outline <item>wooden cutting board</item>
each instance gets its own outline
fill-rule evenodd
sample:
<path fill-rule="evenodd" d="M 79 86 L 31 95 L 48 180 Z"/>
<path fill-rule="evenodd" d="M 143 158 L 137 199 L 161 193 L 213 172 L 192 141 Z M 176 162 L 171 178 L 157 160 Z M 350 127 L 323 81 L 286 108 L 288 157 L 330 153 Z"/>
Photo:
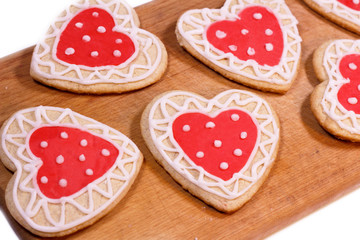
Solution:
<path fill-rule="evenodd" d="M 131 138 L 138 146 L 145 156 L 145 161 L 135 183 L 125 198 L 108 215 L 92 226 L 69 237 L 71 239 L 235 239 L 261 239 L 279 230 L 353 190 L 360 184 L 360 151 L 359 144 L 340 141 L 327 134 L 318 124 L 310 109 L 309 95 L 318 83 L 312 65 L 312 54 L 315 48 L 325 41 L 337 38 L 356 38 L 356 36 L 321 17 L 299 0 L 287 0 L 288 5 L 299 22 L 299 30 L 303 40 L 302 46 L 303 50 L 300 72 L 290 91 L 283 95 L 255 91 L 226 79 L 202 64 L 182 49 L 177 43 L 174 31 L 177 18 L 186 10 L 194 8 L 219 8 L 224 4 L 223 0 L 195 0 L 189 1 L 167 0 L 156 0 L 136 9 L 144 29 L 154 33 L 163 41 L 169 54 L 169 63 L 167 71 L 161 81 L 145 89 L 125 94 L 98 96 L 80 95 L 59 91 L 34 82 L 29 75 L 29 70 L 32 48 L 26 49 L 0 60 L 0 124 L 17 110 L 40 105 L 67 107 L 119 130 Z M 251 90 L 268 100 L 277 112 L 281 122 L 281 144 L 277 160 L 268 178 L 260 189 L 248 203 L 238 211 L 232 214 L 221 213 L 208 206 L 182 189 L 156 162 L 145 145 L 140 132 L 139 124 L 141 113 L 148 102 L 157 95 L 165 91 L 178 89 L 192 91 L 210 98 L 222 91 L 233 88 Z M 13 220 L 5 206 L 4 191 L 12 174 L 0 163 L 0 208 L 8 217 L 9 222 L 20 237 L 26 239 L 37 239 Z"/>

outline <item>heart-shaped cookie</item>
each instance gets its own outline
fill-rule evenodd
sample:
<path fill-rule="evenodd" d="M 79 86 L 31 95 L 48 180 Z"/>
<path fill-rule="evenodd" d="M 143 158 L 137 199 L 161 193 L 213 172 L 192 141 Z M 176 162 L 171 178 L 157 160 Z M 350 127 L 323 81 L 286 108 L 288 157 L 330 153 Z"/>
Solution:
<path fill-rule="evenodd" d="M 142 115 L 141 125 L 142 133 L 147 145 L 155 158 L 175 180 L 194 195 L 220 211 L 229 212 L 235 211 L 251 198 L 261 185 L 267 176 L 276 157 L 279 140 L 279 123 L 276 115 L 267 102 L 259 97 L 247 91 L 233 90 L 228 90 L 209 100 L 193 93 L 181 91 L 173 91 L 160 95 L 149 104 Z"/>
<path fill-rule="evenodd" d="M 296 77 L 300 60 L 301 48 L 301 40 L 297 28 L 297 21 L 283 0 L 270 1 L 262 0 L 255 4 L 251 1 L 243 0 L 227 0 L 221 9 L 196 9 L 185 12 L 178 20 L 176 31 L 179 43 L 194 56 L 213 69 L 228 78 L 259 90 L 283 93 L 287 91 Z"/>
<path fill-rule="evenodd" d="M 311 96 L 311 103 L 312 111 L 323 128 L 338 138 L 358 142 L 360 141 L 360 76 L 360 40 L 355 41 L 343 39 L 344 40 L 338 40 L 326 42 L 315 51 L 314 56 L 314 67 L 317 76 L 322 83 L 317 86 Z"/>
<path fill-rule="evenodd" d="M 143 157 L 136 145 L 123 134 L 103 124 L 67 109 L 40 106 L 40 107 L 24 109 L 16 113 L 5 122 L 1 129 L 1 141 L 0 156 L 2 161 L 11 171 L 15 172 L 6 189 L 5 199 L 9 211 L 20 224 L 35 234 L 47 237 L 61 236 L 69 234 L 92 224 L 112 209 L 125 195 L 134 181 L 140 169 Z"/>
<path fill-rule="evenodd" d="M 44 39 L 38 43 L 34 50 L 30 74 L 36 80 L 47 85 L 60 89 L 80 93 L 93 93 L 97 94 L 108 93 L 119 93 L 138 89 L 149 85 L 160 79 L 167 66 L 167 55 L 166 50 L 161 41 L 154 35 L 144 30 L 139 28 L 139 21 L 135 11 L 122 0 L 107 1 L 103 0 L 97 1 L 85 0 L 80 3 L 72 5 L 61 14 L 50 27 Z"/>
<path fill-rule="evenodd" d="M 360 35 L 360 0 L 304 0 L 305 3 L 314 10 L 328 19 L 341 26 L 342 27 L 347 29 Z"/>

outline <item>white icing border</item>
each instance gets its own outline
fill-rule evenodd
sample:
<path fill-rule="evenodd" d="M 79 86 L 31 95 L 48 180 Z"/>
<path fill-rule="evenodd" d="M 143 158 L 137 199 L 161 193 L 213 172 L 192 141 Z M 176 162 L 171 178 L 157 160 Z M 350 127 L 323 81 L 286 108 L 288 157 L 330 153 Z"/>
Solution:
<path fill-rule="evenodd" d="M 118 131 L 92 119 L 79 114 L 70 110 L 56 107 L 49 107 L 39 106 L 39 107 L 24 109 L 18 112 L 10 118 L 4 128 L 1 138 L 1 147 L 16 168 L 14 186 L 12 190 L 13 198 L 13 202 L 23 219 L 34 229 L 43 232 L 57 232 L 67 230 L 83 223 L 94 217 L 109 206 L 123 191 L 128 185 L 130 181 L 134 177 L 137 166 L 137 161 L 140 156 L 140 152 L 136 145 L 128 138 Z M 64 126 L 80 128 L 109 141 L 117 147 L 121 151 L 113 166 L 101 177 L 89 184 L 78 192 L 70 196 L 61 198 L 56 200 L 48 198 L 41 193 L 34 179 L 42 163 L 39 159 L 32 154 L 28 146 L 28 136 L 34 129 L 48 125 Z M 71 222 L 66 223 L 65 212 L 67 204 L 69 204 L 85 215 Z M 58 204 L 61 205 L 61 214 L 59 223 L 54 220 L 48 207 L 48 203 Z M 43 226 L 36 223 L 32 218 L 37 215 L 41 209 L 44 211 L 46 219 L 51 226 Z M 19 203 L 18 192 L 30 193 L 31 197 L 24 210 Z M 108 199 L 106 202 L 95 209 L 93 198 L 93 191 Z M 88 194 L 89 200 L 87 204 L 88 208 L 75 201 L 75 198 L 83 194 Z M 14 122 L 19 126 L 21 133 L 15 134 L 8 134 L 8 129 Z M 113 191 L 111 179 L 124 181 L 123 185 L 115 192 Z M 6 146 L 7 142 L 17 147 L 16 157 L 12 156 Z M 51 120 L 47 115 L 47 111 L 62 112 L 55 120 Z M 28 113 L 35 115 L 35 120 L 28 119 L 23 115 Z M 125 164 L 132 164 L 132 168 L 129 173 L 125 168 Z M 98 185 L 105 182 L 107 190 L 103 190 Z M 24 127 L 24 123 L 33 127 L 29 132 Z M 70 119 L 72 123 L 61 124 L 65 118 Z M 14 139 L 24 138 L 26 143 L 20 143 Z M 21 181 L 23 171 L 30 173 Z M 78 120 L 84 120 L 90 123 L 80 124 Z M 123 145 L 119 146 L 115 141 L 121 141 Z M 116 174 L 115 171 L 120 171 L 123 176 Z M 31 158 L 24 156 L 25 151 Z M 100 134 L 94 131 L 102 131 Z M 129 155 L 125 159 L 124 154 Z M 21 161 L 27 163 L 22 165 Z M 128 148 L 129 146 L 133 151 Z"/>
<path fill-rule="evenodd" d="M 271 108 L 265 100 L 249 92 L 240 90 L 228 90 L 209 100 L 189 92 L 179 91 L 170 92 L 156 101 L 152 107 L 149 114 L 149 130 L 153 142 L 163 158 L 180 174 L 199 187 L 211 193 L 227 199 L 234 199 L 245 193 L 262 176 L 270 164 L 274 161 L 271 157 L 275 150 L 279 139 L 279 128 L 272 114 Z M 259 133 L 257 142 L 246 165 L 241 169 L 239 173 L 235 173 L 231 179 L 225 181 L 207 172 L 201 167 L 193 163 L 176 142 L 173 137 L 172 130 L 172 123 L 177 116 L 182 113 L 195 111 L 213 115 L 228 109 L 239 109 L 250 114 L 254 121 L 257 125 Z M 254 109 L 251 113 L 242 107 L 250 103 L 257 103 Z M 183 103 L 178 103 L 171 100 L 171 97 L 181 96 L 185 99 Z M 243 180 L 250 183 L 246 188 L 238 189 L 238 183 Z M 256 162 L 253 162 L 254 156 L 259 151 L 265 156 Z M 179 153 L 173 161 L 165 151 Z M 173 146 L 167 146 L 161 142 L 168 138 Z M 191 174 L 190 170 L 195 170 L 199 172 L 198 179 Z M 263 114 L 257 113 L 261 108 L 265 108 L 268 114 Z M 161 111 L 162 118 L 155 119 L 155 113 Z M 270 124 L 275 131 L 272 133 L 266 129 Z M 167 108 L 168 105 L 176 113 L 170 113 Z M 260 141 L 264 135 L 270 138 L 268 140 Z M 212 182 L 204 181 L 204 176 L 214 181 Z M 183 165 L 180 160 L 185 160 L 189 166 Z M 235 187 L 231 190 L 226 187 L 234 184 Z M 270 150 L 266 150 L 266 145 L 271 145 Z M 220 110 L 213 112 L 213 108 L 219 108 Z M 251 177 L 244 173 L 250 171 Z M 265 120 L 259 125 L 258 120 Z M 191 108 L 190 105 L 196 106 L 196 109 Z M 227 100 L 222 103 L 223 97 Z M 214 187 L 221 189 L 221 191 L 215 189 Z M 232 106 L 233 102 L 237 105 Z"/>
<path fill-rule="evenodd" d="M 328 77 L 329 81 L 324 93 L 324 95 L 321 101 L 321 105 L 325 113 L 332 119 L 342 128 L 350 132 L 351 133 L 360 134 L 360 114 L 355 114 L 354 111 L 349 111 L 342 106 L 338 100 L 337 94 L 342 85 L 346 83 L 350 82 L 350 80 L 343 77 L 340 72 L 339 67 L 340 60 L 346 55 L 355 53 L 360 55 L 360 40 L 339 39 L 334 41 L 328 45 L 325 51 L 322 65 L 324 68 Z M 346 120 L 350 120 L 351 124 L 350 126 L 344 122 Z M 341 114 L 336 113 L 336 110 L 340 111 Z M 331 50 L 335 50 L 335 53 L 331 53 Z"/>
<path fill-rule="evenodd" d="M 184 13 L 180 18 L 177 24 L 177 28 L 182 37 L 200 54 L 217 66 L 230 72 L 244 76 L 248 78 L 260 81 L 272 83 L 281 85 L 290 83 L 297 72 L 297 66 L 299 62 L 301 51 L 301 40 L 297 27 L 298 22 L 292 14 L 283 0 L 236 0 L 236 5 L 231 5 L 234 0 L 227 0 L 222 8 L 218 9 L 209 9 L 207 8 L 190 10 Z M 231 53 L 225 53 L 212 46 L 204 37 L 205 31 L 210 24 L 216 21 L 227 19 L 229 20 L 238 18 L 237 13 L 244 8 L 253 5 L 260 5 L 270 9 L 279 20 L 281 28 L 283 32 L 284 46 L 283 54 L 279 64 L 273 67 L 260 65 L 254 60 L 240 60 Z M 183 24 L 190 25 L 195 28 L 186 32 L 183 28 Z M 203 19 L 192 16 L 199 13 Z M 245 69 L 250 68 L 255 74 L 250 73 Z M 227 64 L 221 63 L 221 60 L 226 60 Z M 292 48 L 296 44 L 296 51 Z M 202 39 L 197 38 L 201 35 Z M 276 77 L 277 74 L 281 77 Z M 293 39 L 292 41 L 287 38 Z"/>
<path fill-rule="evenodd" d="M 347 20 L 359 26 L 360 29 L 360 11 L 355 11 L 357 10 L 352 9 L 341 3 L 336 0 L 311 0 L 314 2 L 322 8 L 323 8 L 326 13 L 332 13 L 343 19 Z"/>
<path fill-rule="evenodd" d="M 155 72 L 157 68 L 160 64 L 163 53 L 160 43 L 156 36 L 144 30 L 137 27 L 135 23 L 131 7 L 124 0 L 113 0 L 109 1 L 103 0 L 97 0 L 96 4 L 92 4 L 90 0 L 86 0 L 81 3 L 74 4 L 68 7 L 65 11 L 65 16 L 59 16 L 51 25 L 49 33 L 47 33 L 44 39 L 37 44 L 34 50 L 31 66 L 34 71 L 39 75 L 48 79 L 56 79 L 68 81 L 86 85 L 98 83 L 127 83 L 140 81 L 146 78 Z M 127 35 L 132 39 L 135 44 L 136 52 L 125 62 L 117 66 L 89 67 L 74 64 L 70 64 L 60 60 L 56 56 L 55 51 L 59 36 L 70 20 L 79 12 L 90 7 L 97 7 L 103 9 L 111 14 L 114 18 L 116 23 L 120 21 L 120 25 L 116 25 L 114 29 Z M 67 69 L 57 71 L 54 62 L 40 59 L 49 54 L 52 56 L 52 60 L 66 68 Z M 146 60 L 146 64 L 138 64 L 132 63 L 141 53 Z M 152 62 L 149 50 L 154 45 L 157 53 L 156 59 Z M 56 38 L 52 48 L 46 42 L 46 40 Z M 39 66 L 44 66 L 50 68 L 50 73 L 43 72 Z M 138 76 L 134 76 L 137 69 L 145 70 L 146 72 Z M 76 77 L 63 76 L 72 71 L 76 72 Z M 122 15 L 117 12 L 121 8 L 125 8 L 127 13 Z M 93 71 L 85 77 L 81 70 Z M 71 6 L 77 8 L 76 12 L 72 13 L 70 10 Z M 115 5 L 113 12 L 109 8 Z M 122 71 L 128 67 L 130 69 L 126 72 Z M 57 27 L 60 23 L 61 27 Z"/>

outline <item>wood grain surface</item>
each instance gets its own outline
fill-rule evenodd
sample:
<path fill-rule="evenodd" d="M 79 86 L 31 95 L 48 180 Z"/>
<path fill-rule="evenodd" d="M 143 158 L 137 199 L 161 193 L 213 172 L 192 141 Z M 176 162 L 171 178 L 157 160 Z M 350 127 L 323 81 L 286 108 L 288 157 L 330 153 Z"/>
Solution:
<path fill-rule="evenodd" d="M 353 190 L 360 184 L 360 149 L 358 144 L 337 140 L 325 132 L 319 125 L 310 111 L 309 95 L 318 83 L 312 65 L 312 54 L 314 49 L 329 39 L 344 38 L 354 39 L 356 36 L 323 18 L 311 10 L 300 0 L 286 0 L 295 17 L 299 20 L 299 30 L 303 40 L 303 50 L 301 66 L 298 77 L 289 91 L 284 95 L 259 92 L 230 81 L 203 65 L 182 49 L 177 43 L 174 31 L 177 18 L 186 10 L 194 8 L 219 8 L 224 4 L 223 0 L 195 0 L 189 1 L 167 0 L 156 0 L 136 9 L 143 28 L 157 35 L 164 43 L 169 54 L 169 65 L 163 78 L 157 83 L 145 89 L 120 95 L 107 95 L 103 96 L 81 95 L 59 91 L 39 84 L 31 79 L 29 72 L 32 48 L 26 49 L 0 60 L 0 125 L 12 114 L 19 109 L 41 105 L 67 107 L 86 116 L 93 118 L 123 132 L 136 143 L 145 156 L 145 160 L 139 175 L 129 193 L 108 215 L 92 226 L 68 237 L 70 239 L 241 239 L 262 239 Z M 165 91 L 178 89 L 192 91 L 210 98 L 222 91 L 232 88 L 251 90 L 269 101 L 277 112 L 281 123 L 281 141 L 278 157 L 269 177 L 257 193 L 244 207 L 232 214 L 221 213 L 208 206 L 182 189 L 155 161 L 146 147 L 140 132 L 139 123 L 141 114 L 147 103 L 155 96 Z M 12 174 L 0 163 L 0 209 L 6 214 L 11 225 L 21 239 L 37 239 L 13 220 L 5 206 L 4 191 Z"/>

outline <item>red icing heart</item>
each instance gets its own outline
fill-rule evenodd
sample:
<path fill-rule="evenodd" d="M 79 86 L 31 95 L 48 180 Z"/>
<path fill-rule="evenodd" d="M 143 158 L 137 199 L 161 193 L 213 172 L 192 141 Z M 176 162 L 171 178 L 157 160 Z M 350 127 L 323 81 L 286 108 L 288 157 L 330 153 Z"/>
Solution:
<path fill-rule="evenodd" d="M 130 37 L 124 33 L 113 31 L 115 24 L 113 17 L 105 10 L 98 8 L 90 8 L 80 12 L 74 17 L 71 20 L 61 34 L 57 47 L 56 55 L 58 59 L 71 64 L 82 65 L 90 67 L 95 67 L 111 65 L 117 66 L 129 59 L 135 52 L 135 45 Z"/>
<path fill-rule="evenodd" d="M 216 48 L 226 53 L 233 53 L 238 58 L 242 60 L 247 60 L 251 59 L 255 60 L 258 64 L 272 66 L 278 65 L 281 59 L 284 47 L 283 34 L 278 20 L 270 9 L 260 6 L 252 6 L 244 9 L 238 14 L 239 18 L 233 21 L 228 20 L 218 21 L 210 25 L 207 30 L 206 35 L 209 42 Z"/>
<path fill-rule="evenodd" d="M 360 2 L 356 0 L 336 0 L 339 2 L 352 9 L 356 11 L 360 11 Z"/>
<path fill-rule="evenodd" d="M 36 178 L 37 183 L 42 193 L 49 198 L 56 199 L 74 194 L 95 180 L 102 176 L 112 167 L 120 153 L 118 149 L 110 142 L 88 132 L 76 128 L 56 126 L 47 126 L 36 129 L 31 135 L 29 141 L 29 146 L 31 151 L 34 155 L 42 160 L 43 164 L 39 169 Z"/>
<path fill-rule="evenodd" d="M 172 127 L 174 138 L 185 153 L 195 164 L 202 167 L 205 171 L 226 181 L 232 178 L 233 174 L 239 172 L 247 162 L 255 146 L 258 135 L 258 130 L 256 125 L 250 115 L 243 111 L 235 109 L 231 109 L 222 112 L 213 118 L 207 115 L 200 113 L 186 113 L 179 116 L 174 120 Z"/>
<path fill-rule="evenodd" d="M 340 62 L 339 67 L 340 72 L 345 79 L 349 79 L 350 82 L 343 85 L 339 90 L 337 96 L 339 101 L 344 108 L 350 111 L 354 111 L 356 114 L 360 114 L 360 54 L 351 54 L 343 57 Z"/>

